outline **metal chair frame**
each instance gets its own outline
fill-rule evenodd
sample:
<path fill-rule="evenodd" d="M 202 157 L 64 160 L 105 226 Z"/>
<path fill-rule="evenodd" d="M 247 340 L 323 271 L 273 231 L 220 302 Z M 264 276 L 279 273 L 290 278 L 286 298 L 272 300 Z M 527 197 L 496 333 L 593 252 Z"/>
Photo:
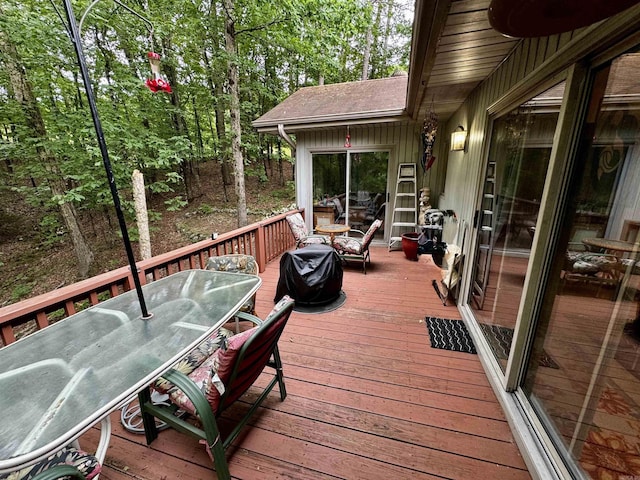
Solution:
<path fill-rule="evenodd" d="M 241 312 L 236 315 L 241 319 L 249 321 L 258 326 L 258 330 L 248 339 L 239 351 L 229 380 L 219 402 L 217 410 L 214 412 L 203 393 L 189 377 L 176 370 L 171 370 L 162 376 L 177 387 L 192 401 L 203 428 L 200 428 L 175 415 L 178 406 L 153 405 L 149 389 L 143 390 L 139 395 L 147 442 L 149 444 L 158 437 L 158 433 L 154 417 L 159 419 L 181 432 L 205 441 L 213 457 L 216 473 L 219 479 L 227 480 L 231 478 L 225 456 L 224 451 L 233 441 L 276 384 L 278 383 L 281 401 L 285 399 L 286 391 L 282 369 L 282 364 L 277 346 L 278 341 L 294 305 L 294 300 L 288 299 L 279 311 L 263 321 L 257 317 Z M 252 378 L 256 370 L 250 373 L 249 379 L 245 378 L 246 370 L 242 368 L 243 364 L 257 350 L 262 358 L 267 358 L 264 365 L 274 369 L 273 377 L 259 397 L 229 435 L 222 441 L 216 422 L 217 417 L 251 386 L 262 370 Z M 266 333 L 271 326 L 283 318 L 285 316 L 282 326 L 269 337 L 265 338 Z"/>

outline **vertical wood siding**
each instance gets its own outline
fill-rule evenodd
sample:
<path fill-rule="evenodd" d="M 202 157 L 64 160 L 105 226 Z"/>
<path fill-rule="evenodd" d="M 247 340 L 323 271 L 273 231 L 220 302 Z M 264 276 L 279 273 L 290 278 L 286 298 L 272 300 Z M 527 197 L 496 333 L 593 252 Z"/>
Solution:
<path fill-rule="evenodd" d="M 515 85 L 526 81 L 527 77 L 533 74 L 541 65 L 555 54 L 563 47 L 568 45 L 574 37 L 574 32 L 554 36 L 522 40 L 515 48 L 512 53 L 500 67 L 468 97 L 465 103 L 449 120 L 444 130 L 451 133 L 457 125 L 463 125 L 468 132 L 466 152 L 443 152 L 447 155 L 446 176 L 441 208 L 452 209 L 463 219 L 472 225 L 477 199 L 477 193 L 484 171 L 484 166 L 487 153 L 491 124 L 488 108 L 512 89 Z"/>
<path fill-rule="evenodd" d="M 421 125 L 408 122 L 404 124 L 377 124 L 350 127 L 352 151 L 388 150 L 390 154 L 389 159 L 387 187 L 391 203 L 395 192 L 398 167 L 399 163 L 414 163 L 418 166 L 417 188 L 428 187 L 432 190 L 431 198 L 434 205 L 443 187 L 446 170 L 444 162 L 436 162 L 433 168 L 424 174 L 420 165 L 422 147 L 420 135 Z M 299 132 L 296 137 L 297 146 L 296 155 L 296 180 L 297 202 L 299 207 L 311 211 L 313 203 L 312 192 L 312 153 L 346 152 L 344 147 L 346 127 L 330 129 Z"/>

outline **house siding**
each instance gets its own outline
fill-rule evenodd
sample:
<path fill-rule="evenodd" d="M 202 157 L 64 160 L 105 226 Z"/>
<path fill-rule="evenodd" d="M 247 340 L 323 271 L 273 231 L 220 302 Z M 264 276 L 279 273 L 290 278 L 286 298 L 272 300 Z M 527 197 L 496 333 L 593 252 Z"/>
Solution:
<path fill-rule="evenodd" d="M 398 167 L 399 163 L 413 163 L 417 165 L 417 189 L 427 187 L 431 188 L 431 203 L 436 208 L 439 194 L 443 189 L 446 172 L 445 163 L 436 161 L 428 172 L 424 172 L 420 166 L 422 147 L 420 135 L 421 125 L 414 122 L 407 122 L 403 124 L 378 124 L 350 127 L 351 145 L 350 151 L 355 152 L 361 151 L 386 150 L 390 152 L 387 183 L 389 206 L 386 213 L 386 223 L 390 221 L 390 213 L 395 191 Z M 312 191 L 312 153 L 345 152 L 344 146 L 346 131 L 346 127 L 330 129 L 318 129 L 310 131 L 301 131 L 296 134 L 296 200 L 299 207 L 311 212 L 313 204 Z M 310 215 L 307 215 L 307 222 L 311 221 Z"/>
<path fill-rule="evenodd" d="M 465 152 L 447 152 L 445 187 L 440 199 L 440 208 L 451 209 L 467 224 L 467 241 L 464 249 L 467 255 L 461 288 L 460 312 L 474 334 L 481 335 L 465 300 L 469 288 L 474 252 L 473 220 L 489 150 L 492 119 L 516 107 L 526 100 L 563 80 L 565 72 L 582 69 L 583 76 L 592 60 L 596 64 L 640 43 L 640 4 L 621 15 L 584 29 L 548 37 L 522 40 L 497 70 L 472 92 L 449 120 L 444 130 L 450 133 L 460 124 L 468 131 L 467 146 Z M 531 340 L 525 338 L 541 301 L 538 294 L 545 282 L 549 259 L 546 254 L 554 240 L 550 234 L 549 224 L 556 228 L 558 220 L 554 215 L 557 202 L 549 201 L 547 209 L 543 198 L 537 233 L 534 243 L 516 321 L 515 339 L 520 339 L 512 347 L 511 357 L 505 374 L 496 366 L 494 357 L 480 346 L 479 352 L 488 377 L 504 409 L 533 478 L 569 478 L 570 462 L 564 463 L 557 452 L 551 453 L 554 447 L 542 428 L 521 412 L 529 408 L 510 392 L 520 385 L 521 362 L 526 362 L 524 343 L 530 344 Z M 556 168 L 549 168 L 546 185 L 555 185 L 559 188 L 549 190 L 562 194 L 563 179 L 573 153 L 572 136 L 577 134 L 573 121 L 578 125 L 575 113 L 579 106 L 568 104 L 562 119 L 568 126 L 562 135 L 554 135 L 557 159 Z M 614 212 L 622 218 L 629 218 L 630 212 Z M 633 179 L 640 177 L 640 172 L 626 172 Z M 540 140 L 533 131 L 530 141 Z M 619 232 L 609 232 L 616 239 Z"/>

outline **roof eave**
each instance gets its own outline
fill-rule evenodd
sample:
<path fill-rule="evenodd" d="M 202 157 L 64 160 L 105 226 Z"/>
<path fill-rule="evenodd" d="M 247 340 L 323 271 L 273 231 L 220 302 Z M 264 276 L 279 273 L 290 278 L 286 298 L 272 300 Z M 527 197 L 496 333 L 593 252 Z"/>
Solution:
<path fill-rule="evenodd" d="M 434 62 L 438 42 L 445 24 L 452 0 L 416 0 L 412 43 L 410 57 L 410 67 L 407 91 L 406 106 L 407 114 L 415 120 L 419 112 L 419 107 L 422 102 Z"/>
<path fill-rule="evenodd" d="M 252 122 L 252 126 L 260 132 L 264 132 L 268 131 L 277 132 L 277 128 L 278 124 L 284 124 L 289 130 L 293 127 L 297 130 L 331 126 L 350 125 L 389 122 L 405 121 L 410 120 L 404 109 L 393 109 L 383 111 L 351 113 L 350 114 L 330 115 L 297 118 L 280 121 L 271 120 L 261 121 L 259 119 Z"/>

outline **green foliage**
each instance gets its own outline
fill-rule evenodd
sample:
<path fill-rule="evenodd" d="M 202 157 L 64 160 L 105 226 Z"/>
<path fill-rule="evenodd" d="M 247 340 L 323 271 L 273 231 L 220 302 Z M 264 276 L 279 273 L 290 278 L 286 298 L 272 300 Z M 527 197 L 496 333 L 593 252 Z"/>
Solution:
<path fill-rule="evenodd" d="M 27 281 L 25 275 L 19 275 L 15 280 L 17 284 L 13 289 L 11 293 L 11 298 L 12 302 L 16 302 L 26 297 L 30 294 L 34 287 L 36 283 L 35 281 Z"/>
<path fill-rule="evenodd" d="M 58 217 L 52 214 L 45 214 L 42 218 L 39 224 L 39 232 L 41 239 L 41 244 L 44 246 L 49 247 L 55 244 L 62 242 L 65 231 L 63 226 Z"/>
<path fill-rule="evenodd" d="M 197 212 L 198 214 L 203 215 L 209 215 L 213 213 L 214 213 L 214 208 L 211 206 L 207 204 L 203 204 L 198 207 Z"/>
<path fill-rule="evenodd" d="M 155 27 L 152 40 L 141 20 L 108 2 L 98 2 L 84 21 L 82 32 L 84 48 L 110 161 L 118 188 L 124 198 L 128 197 L 133 169 L 142 171 L 150 194 L 190 191 L 185 166 L 228 155 L 230 126 L 227 69 L 227 60 L 234 59 L 239 65 L 242 136 L 247 174 L 266 180 L 262 158 L 275 137 L 257 135 L 250 123 L 302 86 L 317 84 L 322 76 L 326 84 L 360 79 L 367 30 L 371 28 L 376 39 L 371 55 L 371 78 L 380 78 L 408 65 L 411 3 L 405 0 L 284 0 L 277 2 L 262 0 L 235 0 L 233 11 L 227 13 L 220 2 L 174 2 L 159 0 L 149 3 L 143 11 L 136 3 L 130 6 L 149 18 Z M 99 214 L 113 203 L 73 48 L 62 23 L 51 3 L 28 0 L 3 4 L 0 19 L 0 31 L 15 48 L 18 62 L 26 73 L 43 120 L 45 135 L 34 135 L 32 120 L 13 96 L 14 89 L 4 61 L 9 52 L 0 51 L 0 157 L 11 160 L 12 169 L 3 180 L 28 203 L 46 211 L 68 201 L 77 209 Z M 145 54 L 152 49 L 162 55 L 162 76 L 170 81 L 175 94 L 151 93 L 143 83 L 151 75 Z M 232 14 L 237 34 L 237 56 L 230 58 L 224 48 L 224 17 Z M 56 241 L 59 224 L 49 215 L 43 217 L 41 228 L 45 243 Z M 186 200 L 179 195 L 165 203 L 170 211 L 184 207 Z M 54 196 L 50 184 L 52 177 L 64 180 L 64 192 Z M 216 131 L 216 112 L 222 116 L 226 133 Z M 286 144 L 282 150 L 284 159 L 291 156 Z M 125 200 L 127 216 L 131 217 L 133 210 Z"/>
<path fill-rule="evenodd" d="M 295 181 L 287 181 L 284 188 L 271 191 L 271 195 L 275 198 L 286 200 L 295 197 Z"/>
<path fill-rule="evenodd" d="M 188 203 L 188 202 L 184 200 L 183 196 L 178 196 L 171 199 L 165 201 L 164 203 L 167 207 L 167 211 L 178 211 L 185 207 Z"/>

